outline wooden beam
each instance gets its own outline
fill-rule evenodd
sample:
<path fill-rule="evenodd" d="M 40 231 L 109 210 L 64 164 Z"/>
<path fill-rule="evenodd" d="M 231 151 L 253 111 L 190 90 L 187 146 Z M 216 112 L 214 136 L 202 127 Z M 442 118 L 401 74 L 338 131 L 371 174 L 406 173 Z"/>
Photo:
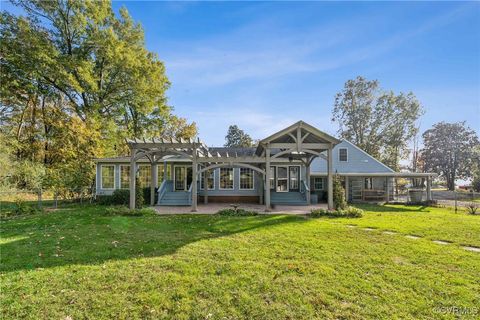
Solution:
<path fill-rule="evenodd" d="M 316 149 L 325 150 L 329 148 L 331 144 L 327 143 L 304 143 L 300 146 L 305 149 Z M 272 148 L 279 149 L 297 149 L 298 146 L 297 143 L 274 143 L 270 144 L 271 149 Z"/>

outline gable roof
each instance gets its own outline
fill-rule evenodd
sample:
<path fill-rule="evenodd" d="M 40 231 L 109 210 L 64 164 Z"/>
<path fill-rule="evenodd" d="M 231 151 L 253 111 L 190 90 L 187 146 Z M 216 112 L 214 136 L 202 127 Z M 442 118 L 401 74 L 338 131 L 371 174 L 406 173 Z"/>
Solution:
<path fill-rule="evenodd" d="M 306 138 L 304 138 L 303 142 L 308 143 L 330 143 L 334 145 L 340 143 L 341 141 L 334 137 L 301 120 L 300 120 L 290 126 L 275 133 L 265 138 L 260 141 L 257 147 L 256 154 L 258 155 L 262 153 L 266 144 L 273 143 L 295 143 L 295 138 L 294 138 L 297 134 L 297 130 L 300 129 L 301 131 L 301 136 Z"/>
<path fill-rule="evenodd" d="M 333 149 L 333 171 L 340 174 L 355 173 L 363 173 L 367 174 L 382 173 L 391 173 L 395 171 L 393 170 L 358 147 L 349 141 L 343 140 L 342 142 L 336 145 Z M 327 173 L 327 164 L 326 155 L 314 159 L 311 165 L 311 175 L 323 175 Z M 347 162 L 339 161 L 339 150 L 346 147 L 347 151 Z"/>

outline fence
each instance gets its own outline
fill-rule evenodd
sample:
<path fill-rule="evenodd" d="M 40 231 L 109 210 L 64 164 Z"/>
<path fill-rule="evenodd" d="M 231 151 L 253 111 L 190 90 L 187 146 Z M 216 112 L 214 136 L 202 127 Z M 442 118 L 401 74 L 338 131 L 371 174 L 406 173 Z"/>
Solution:
<path fill-rule="evenodd" d="M 13 210 L 20 205 L 28 205 L 28 206 L 40 209 L 55 209 L 61 207 L 65 207 L 74 204 L 91 204 L 95 198 L 95 188 L 79 188 L 75 189 L 63 189 L 59 191 L 52 191 L 38 190 L 34 191 L 16 190 L 0 192 L 0 212 L 8 212 Z"/>

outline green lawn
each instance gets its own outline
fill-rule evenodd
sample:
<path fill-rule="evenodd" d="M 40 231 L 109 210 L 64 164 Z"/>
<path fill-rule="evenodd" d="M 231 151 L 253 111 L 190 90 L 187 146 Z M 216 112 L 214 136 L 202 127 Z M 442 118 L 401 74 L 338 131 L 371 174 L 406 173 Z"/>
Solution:
<path fill-rule="evenodd" d="M 454 306 L 469 311 L 462 318 L 477 319 L 480 315 L 480 254 L 462 249 L 459 244 L 480 245 L 480 217 L 454 213 L 448 209 L 393 206 L 364 206 L 368 211 L 362 219 L 309 219 L 299 216 L 228 217 L 193 215 L 136 217 L 105 216 L 103 207 L 67 208 L 53 213 L 1 221 L 1 319 L 33 318 L 64 319 L 69 316 L 73 319 L 93 318 L 116 319 L 154 318 L 179 319 L 312 319 L 359 319 L 372 318 L 395 319 L 455 319 L 459 316 L 445 311 Z M 433 244 L 429 239 L 451 240 L 449 245 Z M 401 233 L 393 235 L 383 234 L 381 230 L 395 230 Z M 407 233 L 425 237 L 417 240 L 406 238 Z M 363 227 L 379 228 L 367 232 Z"/>

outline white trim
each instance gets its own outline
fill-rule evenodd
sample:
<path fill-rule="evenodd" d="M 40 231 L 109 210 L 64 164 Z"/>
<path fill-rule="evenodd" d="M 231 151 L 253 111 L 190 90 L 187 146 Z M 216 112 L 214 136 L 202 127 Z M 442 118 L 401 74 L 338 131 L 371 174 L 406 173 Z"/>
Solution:
<path fill-rule="evenodd" d="M 346 147 L 339 147 L 338 150 L 338 160 L 339 162 L 343 162 L 348 163 L 349 154 L 348 152 L 348 148 Z M 341 160 L 341 152 L 339 151 L 344 150 L 346 151 L 346 160 Z"/>
<path fill-rule="evenodd" d="M 291 179 L 290 172 L 290 168 L 293 167 L 297 167 L 298 169 L 298 181 L 297 179 L 298 188 L 296 189 L 291 189 L 294 190 L 299 190 L 300 192 L 301 177 L 301 168 L 303 168 L 299 165 L 289 165 L 288 168 L 288 183 L 289 191 L 291 190 L 290 185 Z"/>
<path fill-rule="evenodd" d="M 312 177 L 313 179 L 313 190 L 315 191 L 319 190 L 317 191 L 324 191 L 325 189 L 325 185 L 324 181 L 325 183 L 324 177 Z M 316 186 L 316 182 L 315 180 L 317 179 L 321 179 L 322 187 L 321 189 L 317 189 Z"/>
<path fill-rule="evenodd" d="M 216 175 L 217 169 L 218 168 L 215 168 L 210 170 L 214 171 L 213 172 L 213 188 L 208 188 L 208 183 L 207 181 L 207 186 L 208 190 L 216 190 L 216 179 L 217 173 Z M 205 190 L 205 188 L 203 186 L 203 181 L 204 173 L 200 174 L 200 190 Z M 205 171 L 208 173 L 209 170 Z M 208 182 L 208 177 L 207 180 Z"/>
<path fill-rule="evenodd" d="M 219 174 L 219 186 L 218 190 L 235 190 L 235 168 L 233 167 L 220 167 Z M 232 177 L 233 179 L 232 184 L 232 188 L 222 188 L 221 185 L 221 177 L 222 179 L 221 170 L 223 169 L 231 169 L 233 173 Z"/>
<path fill-rule="evenodd" d="M 282 166 L 284 165 L 280 165 L 276 166 L 276 179 L 275 188 L 275 192 L 289 192 L 289 167 L 288 165 Z M 279 167 L 283 167 L 287 169 L 287 179 L 286 177 L 287 185 L 287 189 L 284 191 L 278 191 L 278 169 Z M 285 180 L 285 178 L 280 179 L 283 180 Z"/>
<path fill-rule="evenodd" d="M 173 190 L 174 192 L 179 191 L 188 191 L 189 188 L 187 180 L 188 178 L 188 170 L 189 166 L 190 168 L 194 167 L 191 165 L 175 165 L 174 163 L 173 167 L 173 171 L 172 175 L 173 179 Z M 176 187 L 175 182 L 176 184 L 175 169 L 177 167 L 181 167 L 185 168 L 185 176 L 184 181 L 185 185 L 183 190 L 177 190 Z M 192 170 L 192 184 L 193 182 L 193 168 Z"/>
<path fill-rule="evenodd" d="M 255 171 L 253 169 L 249 168 L 244 168 L 240 167 L 238 171 L 239 173 L 238 185 L 239 189 L 237 190 L 255 190 Z M 242 188 L 241 185 L 241 169 L 250 170 L 252 174 L 252 188 Z"/>
<path fill-rule="evenodd" d="M 115 190 L 116 184 L 115 186 L 115 181 L 116 165 L 114 164 L 103 164 L 101 165 L 100 166 L 100 185 L 101 189 L 106 190 Z M 103 176 L 102 171 L 103 173 L 103 167 L 112 167 L 114 168 L 113 173 L 113 188 L 104 188 L 103 185 Z"/>
<path fill-rule="evenodd" d="M 119 184 L 118 189 L 127 190 L 129 189 L 129 186 L 126 188 L 122 188 L 122 167 L 126 167 L 130 168 L 130 164 L 119 164 Z M 130 173 L 129 171 L 128 178 L 128 183 L 129 185 L 130 178 Z"/>

